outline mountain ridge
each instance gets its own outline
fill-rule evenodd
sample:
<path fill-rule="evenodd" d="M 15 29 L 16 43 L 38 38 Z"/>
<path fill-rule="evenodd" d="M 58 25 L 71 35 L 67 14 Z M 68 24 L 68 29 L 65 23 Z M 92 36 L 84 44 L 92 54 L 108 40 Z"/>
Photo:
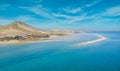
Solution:
<path fill-rule="evenodd" d="M 1 26 L 0 27 L 0 42 L 3 41 L 14 41 L 15 40 L 20 41 L 24 41 L 28 40 L 26 41 L 30 40 L 30 41 L 34 40 L 38 40 L 54 36 L 60 36 L 67 35 L 72 33 L 72 34 L 75 32 L 68 30 L 41 30 L 33 27 L 25 23 L 18 21 L 11 23 L 7 25 Z"/>
<path fill-rule="evenodd" d="M 22 22 L 16 21 L 18 22 L 14 22 L 8 25 L 2 26 L 0 26 L 0 38 L 10 37 L 21 36 L 28 36 L 29 35 L 30 37 L 30 34 L 32 38 L 33 34 L 35 37 L 35 35 L 41 37 L 49 37 L 48 33 L 44 31 L 42 31 L 33 27 Z"/>

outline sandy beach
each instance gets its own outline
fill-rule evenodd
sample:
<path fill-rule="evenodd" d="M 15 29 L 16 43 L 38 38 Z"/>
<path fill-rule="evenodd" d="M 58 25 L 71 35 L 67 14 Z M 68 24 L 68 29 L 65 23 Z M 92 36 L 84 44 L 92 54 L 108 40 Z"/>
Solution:
<path fill-rule="evenodd" d="M 76 44 L 77 46 L 81 46 L 91 44 L 98 42 L 100 42 L 107 39 L 107 38 L 99 34 L 93 34 L 93 35 L 98 37 L 98 39 L 94 40 L 92 40 L 80 43 Z"/>
<path fill-rule="evenodd" d="M 51 37 L 44 39 L 45 38 L 41 39 L 28 40 L 24 40 L 20 41 L 18 40 L 4 41 L 0 41 L 0 45 L 4 45 L 13 44 L 19 44 L 30 43 L 43 42 L 53 42 L 62 41 L 64 40 L 56 39 L 54 38 L 59 37 L 61 36 L 52 35 L 54 36 L 49 36 Z M 76 44 L 74 45 L 81 46 L 91 44 L 102 41 L 107 39 L 107 38 L 99 34 L 93 34 L 93 36 L 97 36 L 99 38 L 97 39 L 88 41 Z"/>
<path fill-rule="evenodd" d="M 0 45 L 11 44 L 22 43 L 20 41 L 16 40 L 12 40 L 10 41 L 0 41 Z"/>
<path fill-rule="evenodd" d="M 0 41 L 0 45 L 4 45 L 13 44 L 19 44 L 30 43 L 43 42 L 50 42 L 61 41 L 59 40 L 58 40 L 53 39 L 60 36 L 53 35 L 47 38 L 43 38 L 30 40 L 16 40 L 4 41 Z"/>

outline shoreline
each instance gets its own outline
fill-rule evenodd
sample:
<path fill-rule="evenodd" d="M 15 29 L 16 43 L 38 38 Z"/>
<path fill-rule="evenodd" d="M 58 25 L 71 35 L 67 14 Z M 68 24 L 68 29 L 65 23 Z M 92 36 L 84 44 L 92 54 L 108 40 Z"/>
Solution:
<path fill-rule="evenodd" d="M 98 37 L 98 39 L 88 41 L 76 44 L 75 45 L 77 46 L 81 46 L 91 44 L 103 41 L 107 39 L 107 38 L 99 34 L 93 34 L 93 35 Z"/>
<path fill-rule="evenodd" d="M 4 45 L 15 44 L 21 44 L 28 43 L 41 42 L 49 42 L 56 41 L 51 39 L 53 38 L 60 37 L 55 35 L 54 35 L 52 36 L 51 36 L 47 38 L 41 38 L 30 40 L 16 40 L 4 41 L 0 41 L 0 45 Z"/>
<path fill-rule="evenodd" d="M 54 38 L 61 37 L 60 35 L 50 35 L 49 37 L 43 38 L 38 38 L 30 40 L 31 39 L 25 40 L 16 40 L 4 41 L 0 41 L 0 45 L 4 45 L 15 44 L 22 44 L 31 43 L 44 42 L 51 42 L 60 41 L 62 40 L 57 40 Z M 73 34 L 75 33 L 70 33 L 72 34 L 66 34 L 62 36 L 74 35 Z"/>
<path fill-rule="evenodd" d="M 60 40 L 54 39 L 61 36 L 53 35 L 51 36 L 47 38 L 43 38 L 31 40 L 20 40 L 22 41 L 17 40 L 5 41 L 0 41 L 0 45 L 4 45 L 15 44 L 20 44 L 31 43 L 44 42 L 49 42 L 62 41 Z M 98 37 L 98 39 L 88 41 L 80 43 L 74 44 L 77 46 L 81 46 L 95 43 L 103 41 L 107 39 L 107 38 L 99 34 L 93 34 L 93 35 Z"/>

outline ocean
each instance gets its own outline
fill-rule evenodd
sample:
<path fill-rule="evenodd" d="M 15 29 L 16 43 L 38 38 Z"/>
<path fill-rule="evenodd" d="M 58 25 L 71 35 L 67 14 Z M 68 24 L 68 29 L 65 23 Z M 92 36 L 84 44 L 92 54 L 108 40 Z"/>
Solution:
<path fill-rule="evenodd" d="M 86 45 L 80 46 L 76 46 L 76 44 L 92 40 L 98 39 L 98 37 L 94 36 L 93 33 L 76 34 L 67 36 L 63 36 L 55 38 L 54 39 L 59 41 L 47 42 L 37 42 L 21 44 L 2 45 L 0 47 L 0 71 L 120 71 L 120 33 L 115 32 L 117 33 L 94 33 L 102 35 L 108 39 L 102 41 Z"/>

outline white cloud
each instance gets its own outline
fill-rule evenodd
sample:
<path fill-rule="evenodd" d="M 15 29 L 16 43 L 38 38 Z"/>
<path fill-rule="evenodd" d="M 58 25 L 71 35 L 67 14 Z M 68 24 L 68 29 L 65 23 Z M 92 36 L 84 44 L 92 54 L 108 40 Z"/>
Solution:
<path fill-rule="evenodd" d="M 108 15 L 119 15 L 120 11 L 119 10 L 120 7 L 119 6 L 110 8 L 105 11 L 105 12 L 94 14 L 90 16 L 90 14 L 88 17 L 87 13 L 88 15 L 88 12 L 84 13 L 80 14 L 82 15 L 72 16 L 68 14 L 59 13 L 55 13 L 51 11 L 47 8 L 42 7 L 44 6 L 38 5 L 37 6 L 29 7 L 23 7 L 23 9 L 25 9 L 34 13 L 40 16 L 42 16 L 46 18 L 49 18 L 49 20 L 45 20 L 41 22 L 37 19 L 38 20 L 34 19 L 32 20 L 37 21 L 38 24 L 39 22 L 46 25 L 46 22 L 48 26 L 52 25 L 65 24 L 69 24 L 67 25 L 73 24 L 71 25 L 76 24 L 84 24 L 80 21 L 86 20 L 86 22 L 84 23 L 85 27 L 87 23 L 88 28 L 90 26 L 98 26 L 98 27 L 102 25 L 100 24 L 107 24 L 111 22 L 118 23 L 118 20 L 114 19 L 103 18 L 103 16 Z M 28 21 L 33 18 L 30 18 L 22 16 L 23 17 L 18 17 L 20 20 L 20 18 L 24 20 L 25 19 Z M 60 18 L 66 18 L 64 19 L 58 19 Z M 90 19 L 90 20 L 88 23 L 87 20 Z M 66 10 L 67 13 L 69 10 Z"/>
<path fill-rule="evenodd" d="M 103 0 L 95 0 L 91 3 L 85 5 L 88 7 L 90 7 L 95 5 L 102 1 Z"/>
<path fill-rule="evenodd" d="M 105 16 L 120 16 L 120 6 L 115 6 L 117 7 L 113 7 L 108 9 L 103 13 L 101 13 Z"/>
<path fill-rule="evenodd" d="M 35 18 L 34 18 L 30 15 L 21 15 L 23 16 L 18 16 L 12 19 L 16 21 L 21 21 L 25 22 L 35 20 Z"/>
<path fill-rule="evenodd" d="M 75 8 L 65 7 L 67 8 L 63 8 L 63 11 L 67 12 L 65 13 L 70 13 L 74 14 L 79 12 L 83 9 L 79 8 Z"/>
<path fill-rule="evenodd" d="M 88 22 L 89 23 L 92 25 L 96 25 L 99 24 L 99 25 L 103 23 L 105 24 L 110 23 L 110 21 L 118 23 L 119 20 L 117 19 L 104 18 L 103 16 L 108 15 L 106 14 L 111 15 L 119 15 L 120 14 L 119 9 L 119 7 L 112 7 L 114 8 L 110 8 L 108 9 L 104 12 L 91 15 L 88 16 L 87 13 L 84 13 L 80 15 L 75 16 L 71 16 L 66 14 L 54 14 L 55 17 L 62 17 L 66 19 L 62 20 L 59 20 L 59 23 L 68 24 L 72 24 L 79 23 L 79 25 L 81 21 L 86 20 L 86 23 L 88 19 L 92 21 Z"/>
<path fill-rule="evenodd" d="M 5 25 L 3 24 L 8 24 L 15 21 L 20 21 L 24 22 L 35 21 L 37 19 L 32 17 L 33 16 L 27 15 L 22 15 L 24 16 L 19 16 L 11 18 L 6 18 L 0 17 L 0 24 Z"/>
<path fill-rule="evenodd" d="M 62 14 L 57 14 L 53 13 L 53 16 L 57 17 L 60 18 L 58 17 L 66 18 L 69 19 L 67 18 L 71 18 L 73 17 L 68 15 Z"/>
<path fill-rule="evenodd" d="M 87 18 L 86 13 L 76 16 L 72 16 L 64 14 L 52 14 L 56 17 L 61 17 L 66 19 L 62 20 L 59 20 L 60 23 L 67 24 L 72 24 L 78 21 L 81 21 L 85 19 L 91 18 L 92 17 L 88 17 Z"/>
<path fill-rule="evenodd" d="M 45 8 L 44 7 L 40 5 L 35 5 L 37 6 L 29 7 L 21 7 L 19 8 L 25 9 L 34 13 L 38 15 L 46 18 L 53 19 L 54 18 L 50 12 L 49 9 Z"/>
<path fill-rule="evenodd" d="M 44 8 L 44 7 L 40 5 L 35 5 L 37 6 L 29 7 L 21 7 L 19 8 L 25 9 L 34 13 L 40 16 L 51 19 L 51 21 L 54 21 L 56 24 L 56 22 L 59 23 L 74 23 L 75 22 L 83 19 L 82 16 L 84 15 L 78 16 L 72 16 L 65 14 L 55 13 L 51 12 L 48 8 Z M 71 13 L 76 13 L 80 11 L 82 9 L 78 8 L 75 8 L 77 9 L 69 9 L 67 12 L 67 8 L 66 11 L 67 13 L 69 11 Z M 63 20 L 57 18 L 64 18 L 66 19 L 61 19 Z M 53 23 L 53 22 L 52 22 L 52 23 Z"/>

